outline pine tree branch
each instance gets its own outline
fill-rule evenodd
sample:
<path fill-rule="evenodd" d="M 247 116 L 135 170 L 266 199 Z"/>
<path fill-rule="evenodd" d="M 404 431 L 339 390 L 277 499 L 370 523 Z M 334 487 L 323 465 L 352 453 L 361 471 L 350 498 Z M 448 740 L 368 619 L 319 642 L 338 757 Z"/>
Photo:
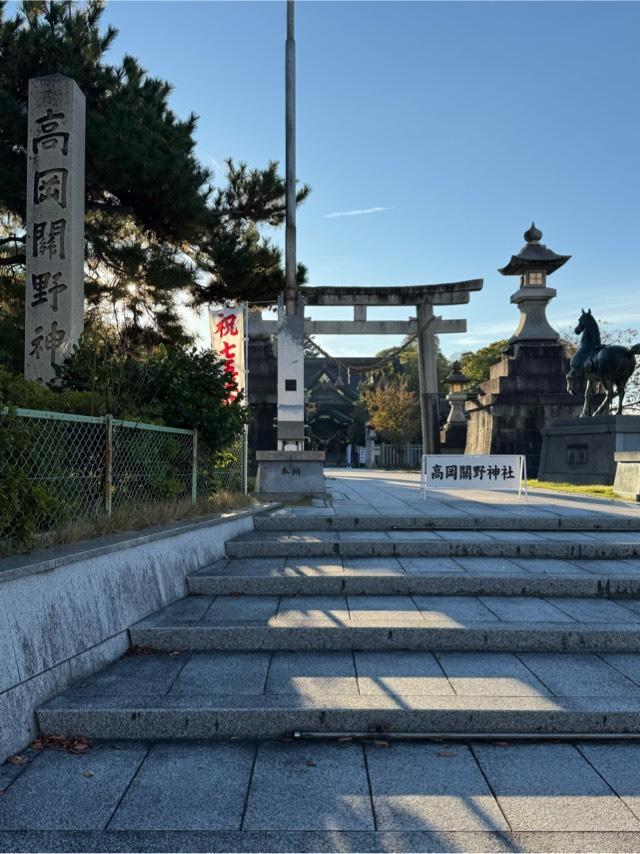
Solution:
<path fill-rule="evenodd" d="M 26 262 L 26 254 L 22 253 L 11 256 L 0 257 L 0 266 L 3 267 L 19 265 L 24 265 Z"/>

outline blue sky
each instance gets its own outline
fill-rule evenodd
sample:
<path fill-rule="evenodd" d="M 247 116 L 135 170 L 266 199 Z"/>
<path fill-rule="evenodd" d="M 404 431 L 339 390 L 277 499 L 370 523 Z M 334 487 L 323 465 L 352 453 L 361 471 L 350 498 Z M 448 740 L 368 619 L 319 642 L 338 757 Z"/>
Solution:
<path fill-rule="evenodd" d="M 549 281 L 559 292 L 548 313 L 555 326 L 572 326 L 583 303 L 598 316 L 626 326 L 640 326 L 639 255 L 640 113 L 638 109 L 640 4 L 608 2 L 299 2 L 297 6 L 298 96 L 298 177 L 312 186 L 312 195 L 298 212 L 299 258 L 309 267 L 311 284 L 422 284 L 482 277 L 486 284 L 468 305 L 441 309 L 444 317 L 467 317 L 468 334 L 441 336 L 443 352 L 452 355 L 510 335 L 516 328 L 518 310 L 508 302 L 518 283 L 495 272 L 523 245 L 522 233 L 534 218 L 550 248 L 575 257 Z M 229 155 L 259 167 L 271 159 L 284 161 L 283 92 L 285 10 L 282 2 L 167 2 L 111 0 L 105 18 L 120 29 L 111 59 L 131 52 L 153 73 L 173 83 L 172 107 L 180 116 L 195 111 L 200 117 L 197 135 L 201 160 L 214 168 Z M 367 355 L 400 339 L 330 337 L 318 340 L 333 353 Z"/>

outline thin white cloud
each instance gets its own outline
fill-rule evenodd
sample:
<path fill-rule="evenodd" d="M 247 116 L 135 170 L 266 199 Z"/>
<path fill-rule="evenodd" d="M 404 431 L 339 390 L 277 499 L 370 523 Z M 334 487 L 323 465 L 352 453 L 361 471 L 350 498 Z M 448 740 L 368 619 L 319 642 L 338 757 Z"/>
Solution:
<path fill-rule="evenodd" d="M 198 148 L 205 156 L 214 167 L 215 169 L 219 170 L 223 169 L 222 168 L 221 164 L 200 145 L 197 145 Z"/>
<path fill-rule="evenodd" d="M 377 206 L 366 209 L 357 209 L 346 211 L 333 212 L 325 215 L 323 218 L 330 218 L 354 216 L 364 215 L 381 212 L 392 210 L 394 210 L 394 207 Z"/>

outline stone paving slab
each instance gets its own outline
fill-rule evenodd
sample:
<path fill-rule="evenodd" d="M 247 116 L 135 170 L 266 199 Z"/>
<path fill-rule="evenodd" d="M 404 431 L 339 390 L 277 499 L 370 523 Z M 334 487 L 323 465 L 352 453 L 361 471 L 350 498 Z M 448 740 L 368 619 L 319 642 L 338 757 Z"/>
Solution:
<path fill-rule="evenodd" d="M 400 557 L 398 562 L 406 572 L 415 573 L 435 573 L 440 574 L 450 572 L 459 574 L 461 569 L 461 564 L 452 558 L 446 557 Z"/>
<path fill-rule="evenodd" d="M 282 572 L 285 576 L 293 575 L 296 576 L 308 576 L 341 574 L 344 571 L 342 558 L 330 559 L 317 559 L 297 560 L 293 557 L 285 560 L 285 565 Z"/>
<path fill-rule="evenodd" d="M 393 697 L 400 701 L 404 698 L 414 695 L 453 695 L 454 691 L 433 654 L 407 651 L 401 651 L 389 654 L 376 652 L 355 652 L 354 657 L 357 673 L 358 688 L 361 695 L 381 694 Z"/>
<path fill-rule="evenodd" d="M 362 559 L 351 557 L 342 560 L 343 566 L 343 570 L 345 574 L 361 574 L 365 572 L 368 574 L 385 574 L 396 575 L 404 572 L 401 562 L 395 558 L 366 558 Z"/>
<path fill-rule="evenodd" d="M 414 694 L 484 695 L 488 696 L 551 695 L 564 696 L 581 674 L 587 690 L 594 683 L 594 696 L 600 683 L 605 694 L 617 693 L 621 685 L 629 691 L 631 686 L 640 684 L 640 661 L 637 654 L 614 653 L 597 656 L 561 653 L 556 656 L 531 655 L 530 660 L 512 653 L 482 652 L 467 653 L 437 652 L 392 651 L 292 652 L 214 652 L 183 654 L 176 656 L 152 655 L 122 659 L 99 673 L 93 679 L 79 681 L 64 695 L 79 699 L 90 697 L 157 697 L 210 698 L 216 696 L 313 693 L 322 706 L 324 696 L 339 693 L 362 694 L 387 693 L 397 699 Z M 131 679 L 130 662 L 140 662 L 155 678 L 153 685 Z M 539 663 L 548 677 L 546 683 L 533 674 Z"/>
<path fill-rule="evenodd" d="M 318 697 L 321 702 L 325 695 L 343 693 L 358 694 L 358 686 L 352 652 L 283 652 L 273 654 L 265 692 L 275 694 L 307 694 Z"/>
<path fill-rule="evenodd" d="M 86 694 L 144 693 L 153 694 L 164 694 L 168 692 L 189 660 L 190 653 L 182 653 L 171 657 L 150 655 L 140 656 L 128 656 L 120 659 L 89 677 L 84 678 L 74 687 Z"/>
<path fill-rule="evenodd" d="M 376 516 L 375 509 L 388 501 L 399 503 L 407 510 L 421 510 L 426 515 L 445 515 L 453 513 L 464 515 L 496 515 L 501 514 L 524 517 L 546 515 L 557 518 L 565 516 L 622 517 L 638 518 L 638 508 L 635 503 L 545 490 L 530 490 L 527 499 L 519 498 L 515 493 L 472 490 L 461 491 L 442 489 L 428 490 L 426 501 L 421 498 L 419 490 L 419 473 L 359 469 L 355 470 L 334 469 L 327 471 L 327 486 L 330 496 L 335 492 L 340 492 L 346 501 L 369 509 Z"/>
<path fill-rule="evenodd" d="M 543 599 L 535 597 L 516 597 L 484 596 L 479 599 L 497 618 L 503 621 L 520 622 L 531 622 L 570 623 L 575 621 L 572 617 L 549 602 Z M 596 611 L 601 612 L 606 602 L 597 600 Z M 596 600 L 586 600 L 590 602 Z"/>
<path fill-rule="evenodd" d="M 164 609 L 136 624 L 133 631 L 160 629 L 180 629 L 243 625 L 276 626 L 298 622 L 310 624 L 339 626 L 377 624 L 382 620 L 386 626 L 405 626 L 410 624 L 445 623 L 462 627 L 482 623 L 543 623 L 637 625 L 640 620 L 640 602 L 628 600 L 616 602 L 603 598 L 588 598 L 517 596 L 382 595 L 323 596 L 319 595 L 273 596 L 219 596 L 211 600 L 202 616 L 192 620 L 182 619 L 174 620 L 165 612 L 173 610 L 175 606 Z M 198 603 L 201 597 L 190 596 L 178 604 Z"/>
<path fill-rule="evenodd" d="M 202 577 L 217 576 L 225 577 L 248 576 L 280 577 L 283 573 L 285 564 L 285 558 L 238 558 L 231 560 L 224 558 L 206 566 L 191 574 L 189 578 L 196 581 Z"/>
<path fill-rule="evenodd" d="M 480 695 L 493 696 L 543 696 L 553 693 L 512 653 L 479 653 L 473 654 L 450 652 L 441 652 L 436 655 L 437 659 L 457 695 L 470 696 Z"/>
<path fill-rule="evenodd" d="M 193 653 L 189 661 L 184 667 L 170 689 L 171 694 L 191 696 L 225 694 L 261 694 L 264 690 L 271 658 L 269 653 L 256 651 L 251 653 L 227 652 Z"/>
<path fill-rule="evenodd" d="M 205 830 L 240 830 L 256 749 L 253 744 L 227 743 L 195 743 L 191 744 L 160 744 L 153 746 L 110 821 L 108 827 L 112 830 Z"/>
<path fill-rule="evenodd" d="M 424 618 L 411 597 L 393 596 L 347 596 L 351 623 L 365 624 L 378 623 L 385 625 L 393 625 L 394 621 L 398 620 L 405 624 L 414 624 L 421 625 L 425 623 Z"/>
<path fill-rule="evenodd" d="M 96 746 L 80 757 L 56 751 L 30 752 L 30 763 L 19 767 L 0 800 L 0 850 L 7 851 L 288 851 L 469 851 L 640 851 L 640 823 L 638 817 L 640 746 L 637 742 L 608 744 L 584 741 L 572 745 L 545 743 L 495 745 L 458 742 L 387 742 L 369 743 L 324 741 L 274 742 L 125 743 L 111 742 Z"/>
<path fill-rule="evenodd" d="M 426 621 L 445 621 L 453 624 L 462 625 L 475 621 L 488 622 L 496 621 L 500 619 L 479 598 L 471 596 L 423 596 L 418 595 L 411 597 Z"/>
<path fill-rule="evenodd" d="M 153 616 L 153 620 L 154 624 L 161 622 L 168 625 L 177 624 L 188 623 L 199 620 L 204 616 L 211 606 L 215 597 L 211 596 L 203 596 L 195 597 L 189 596 L 167 606 Z"/>
<path fill-rule="evenodd" d="M 640 745 L 635 743 L 631 744 L 618 744 L 596 743 L 591 742 L 578 745 L 578 750 L 607 782 L 636 817 L 640 818 Z"/>
<path fill-rule="evenodd" d="M 368 779 L 362 746 L 349 744 L 306 744 L 283 745 L 270 743 L 259 746 L 242 827 L 248 830 L 375 830 Z"/>
<path fill-rule="evenodd" d="M 605 696 L 619 697 L 624 695 L 635 696 L 640 694 L 640 687 L 608 664 L 596 655 L 578 654 L 567 657 L 560 654 L 548 653 L 521 653 L 519 656 L 522 661 L 555 695 L 582 696 L 588 697 Z"/>
<path fill-rule="evenodd" d="M 526 574 L 526 567 L 520 565 L 511 559 L 502 557 L 459 557 L 454 560 L 464 571 L 470 574 L 477 574 L 500 575 L 514 576 Z"/>
<path fill-rule="evenodd" d="M 486 782 L 470 750 L 464 745 L 446 745 L 422 744 L 395 744 L 390 748 L 365 747 L 377 826 L 378 830 L 445 831 L 450 830 L 473 831 L 509 830 L 508 825 Z"/>
<path fill-rule="evenodd" d="M 148 746 L 137 743 L 127 743 L 116 747 L 110 744 L 96 745 L 87 753 L 72 755 L 59 751 L 47 750 L 40 755 L 16 778 L 0 800 L 0 830 L 43 829 L 71 830 L 102 830 L 116 809 L 124 792 L 147 755 Z"/>
<path fill-rule="evenodd" d="M 605 653 L 598 655 L 601 659 L 627 677 L 635 683 L 640 685 L 640 656 L 632 654 L 618 653 Z"/>
<path fill-rule="evenodd" d="M 45 851 L 78 852 L 194 852 L 269 852 L 275 854 L 285 851 L 298 852 L 451 852 L 487 851 L 496 852 L 606 852 L 640 852 L 640 834 L 632 832 L 512 832 L 328 831 L 185 831 L 21 832 L 0 833 L 0 852 L 40 852 Z"/>
<path fill-rule="evenodd" d="M 568 597 L 552 597 L 547 599 L 548 603 L 562 610 L 576 620 L 592 622 L 611 622 L 640 621 L 640 613 L 635 613 L 634 605 L 639 605 L 640 603 L 632 603 L 632 608 L 628 607 L 626 601 L 620 603 L 610 600 L 576 599 Z"/>
<path fill-rule="evenodd" d="M 580 574 L 587 571 L 573 562 L 566 560 L 553 559 L 519 558 L 515 558 L 510 562 L 529 573 L 552 574 L 556 575 L 573 574 Z M 640 576 L 640 565 L 637 565 L 638 572 Z M 624 563 L 624 561 L 618 561 L 614 564 Z M 615 570 L 615 566 L 609 569 Z M 612 574 L 618 574 L 613 571 Z"/>
<path fill-rule="evenodd" d="M 572 745 L 515 745 L 503 750 L 480 745 L 471 747 L 512 830 L 542 831 L 546 830 L 581 831 L 630 830 L 637 831 L 640 827 L 640 821 L 617 796 L 615 792 Z"/>
<path fill-rule="evenodd" d="M 343 625 L 349 622 L 350 617 L 347 599 L 343 596 L 301 596 L 289 597 L 285 596 L 281 598 L 276 617 L 276 622 L 307 621 L 318 621 L 327 622 L 332 625 Z"/>
<path fill-rule="evenodd" d="M 273 596 L 245 596 L 239 597 L 217 596 L 205 614 L 206 622 L 213 624 L 230 623 L 241 623 L 253 621 L 265 621 L 275 616 L 279 603 L 279 597 Z"/>

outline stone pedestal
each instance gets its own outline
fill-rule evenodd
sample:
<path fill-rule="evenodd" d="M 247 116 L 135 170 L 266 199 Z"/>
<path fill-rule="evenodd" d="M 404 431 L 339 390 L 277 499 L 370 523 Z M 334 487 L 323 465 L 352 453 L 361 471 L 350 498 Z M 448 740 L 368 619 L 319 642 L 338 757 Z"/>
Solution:
<path fill-rule="evenodd" d="M 456 422 L 447 422 L 440 432 L 440 442 L 441 452 L 445 454 L 463 454 L 465 451 L 467 432 L 467 426 L 466 422 L 462 423 Z"/>
<path fill-rule="evenodd" d="M 640 451 L 622 451 L 614 454 L 614 458 L 616 465 L 616 471 L 614 483 L 614 490 L 624 498 L 637 501 L 640 501 Z"/>
<path fill-rule="evenodd" d="M 569 365 L 563 346 L 556 342 L 515 341 L 509 344 L 500 361 L 491 367 L 489 380 L 482 384 L 478 401 L 466 403 L 468 417 L 466 454 L 524 454 L 527 459 L 527 469 L 530 477 L 537 477 L 542 443 L 542 432 L 554 419 L 579 415 L 583 396 L 572 397 L 566 391 L 566 375 Z"/>
<path fill-rule="evenodd" d="M 324 471 L 325 451 L 256 451 L 258 466 L 255 492 L 259 497 L 271 500 L 298 500 L 308 497 L 323 497 L 326 493 Z"/>
<path fill-rule="evenodd" d="M 613 485 L 616 473 L 615 453 L 626 451 L 640 451 L 640 416 L 622 416 L 609 415 L 584 418 L 565 418 L 557 420 L 543 430 L 542 454 L 538 476 L 540 480 L 581 484 L 594 484 Z"/>
<path fill-rule="evenodd" d="M 450 392 L 446 398 L 450 408 L 447 420 L 440 432 L 440 444 L 442 453 L 451 454 L 463 454 L 465 450 L 467 433 L 467 418 L 465 414 L 464 407 L 468 396 L 466 392 Z"/>

